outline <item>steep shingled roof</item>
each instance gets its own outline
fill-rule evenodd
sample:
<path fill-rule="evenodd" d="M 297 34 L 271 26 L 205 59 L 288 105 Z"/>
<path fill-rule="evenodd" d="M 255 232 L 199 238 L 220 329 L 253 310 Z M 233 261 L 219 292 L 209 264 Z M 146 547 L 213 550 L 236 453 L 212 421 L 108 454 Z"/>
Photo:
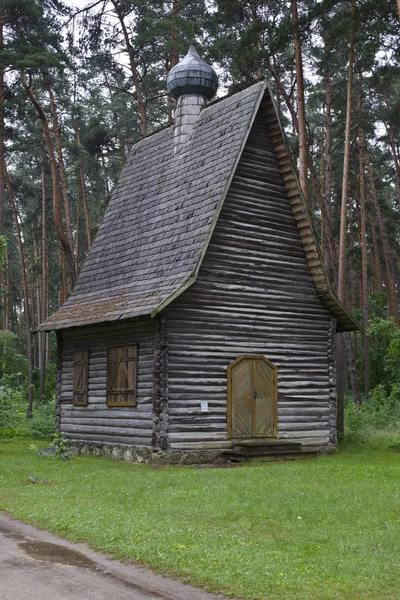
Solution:
<path fill-rule="evenodd" d="M 154 315 L 195 281 L 203 257 L 252 124 L 266 90 L 265 83 L 258 83 L 249 88 L 203 109 L 183 150 L 174 157 L 173 146 L 173 126 L 140 141 L 132 150 L 72 295 L 58 311 L 38 328 L 43 330 L 62 329 L 95 323 L 126 319 L 144 315 Z M 324 291 L 327 306 L 335 314 L 342 329 L 353 329 L 357 326 L 331 293 L 321 266 L 318 275 L 322 273 L 325 284 Z M 313 237 L 315 248 L 306 257 L 321 265 L 317 248 Z"/>

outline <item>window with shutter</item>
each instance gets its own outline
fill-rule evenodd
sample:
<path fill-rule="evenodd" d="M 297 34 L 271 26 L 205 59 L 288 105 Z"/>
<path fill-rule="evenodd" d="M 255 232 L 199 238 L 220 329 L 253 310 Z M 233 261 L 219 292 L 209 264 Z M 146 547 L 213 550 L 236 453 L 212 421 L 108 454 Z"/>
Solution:
<path fill-rule="evenodd" d="M 107 406 L 136 406 L 137 392 L 136 394 L 137 374 L 137 346 L 125 346 L 127 347 L 112 348 L 108 348 L 107 376 Z"/>
<path fill-rule="evenodd" d="M 81 351 L 74 352 L 73 369 L 73 405 L 83 406 L 87 405 L 88 395 L 88 376 L 89 354 L 89 350 Z"/>

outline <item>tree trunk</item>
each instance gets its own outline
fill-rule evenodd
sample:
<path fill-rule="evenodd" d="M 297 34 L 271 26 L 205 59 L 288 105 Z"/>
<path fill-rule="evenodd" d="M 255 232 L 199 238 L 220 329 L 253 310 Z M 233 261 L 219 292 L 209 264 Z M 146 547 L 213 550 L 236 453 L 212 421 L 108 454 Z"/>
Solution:
<path fill-rule="evenodd" d="M 339 253 L 338 278 L 338 298 L 345 304 L 346 245 L 347 227 L 347 202 L 350 160 L 351 111 L 352 107 L 352 93 L 354 54 L 354 28 L 352 27 L 350 37 L 349 60 L 346 115 L 345 142 L 341 201 L 340 222 Z M 337 391 L 338 429 L 338 435 L 344 436 L 344 395 L 342 387 L 338 387 Z M 345 347 L 345 340 L 341 340 L 338 345 L 338 358 L 337 365 L 338 379 L 347 379 L 346 372 Z M 351 10 L 353 20 L 355 13 L 355 0 L 352 0 Z"/>
<path fill-rule="evenodd" d="M 4 132 L 5 100 L 4 67 L 2 63 L 0 63 L 0 235 L 4 235 L 4 201 L 5 179 L 4 173 L 5 171 L 5 153 L 4 138 L 5 130 Z M 3 31 L 4 25 L 4 19 L 3 14 L 0 14 L 0 52 L 2 52 L 4 47 L 4 35 Z"/>
<path fill-rule="evenodd" d="M 50 84 L 49 78 L 43 75 L 44 85 L 48 92 L 50 100 L 50 105 L 56 149 L 58 158 L 59 178 L 63 202 L 66 230 L 66 236 L 71 250 L 72 258 L 74 262 L 75 276 L 71 284 L 72 287 L 77 275 L 77 268 L 76 261 L 73 250 L 74 248 L 71 217 L 70 207 L 68 197 L 67 186 L 60 132 L 56 108 L 54 94 Z"/>
<path fill-rule="evenodd" d="M 359 406 L 361 402 L 357 374 L 356 361 L 356 357 L 355 352 L 352 346 L 350 335 L 348 332 L 343 333 L 343 338 L 346 349 L 348 363 L 350 367 L 350 377 L 353 396 L 354 403 Z"/>
<path fill-rule="evenodd" d="M 173 0 L 172 7 L 172 14 L 174 19 L 173 21 L 174 25 L 173 25 L 171 34 L 172 42 L 172 46 L 170 54 L 169 69 L 170 70 L 179 63 L 179 34 L 177 26 L 175 24 L 179 16 L 179 7 L 178 0 Z"/>
<path fill-rule="evenodd" d="M 141 84 L 138 73 L 137 68 L 134 51 L 132 44 L 130 43 L 129 36 L 123 16 L 116 0 L 112 0 L 116 14 L 120 23 L 127 51 L 129 58 L 129 62 L 135 89 L 139 110 L 141 125 L 141 134 L 144 138 L 147 134 L 147 110 L 146 103 L 143 96 Z"/>
<path fill-rule="evenodd" d="M 350 154 L 351 121 L 352 101 L 353 77 L 354 53 L 354 25 L 351 30 L 350 39 L 348 79 L 346 117 L 345 137 L 344 148 L 344 156 L 341 205 L 340 220 L 339 258 L 338 283 L 338 297 L 343 303 L 345 296 L 346 251 L 347 221 L 348 188 L 349 178 Z M 355 0 L 352 0 L 351 12 L 353 21 L 355 14 Z"/>
<path fill-rule="evenodd" d="M 382 292 L 383 277 L 382 273 L 381 264 L 380 248 L 377 239 L 375 220 L 371 219 L 370 222 L 370 226 L 373 245 L 373 258 L 374 288 L 375 292 Z"/>
<path fill-rule="evenodd" d="M 343 440 L 344 436 L 344 397 L 347 390 L 346 354 L 345 353 L 345 349 L 343 337 L 343 333 L 338 333 L 336 340 L 336 360 L 337 382 L 337 432 L 338 440 Z"/>
<path fill-rule="evenodd" d="M 388 308 L 389 316 L 394 317 L 395 323 L 399 325 L 398 298 L 395 282 L 395 268 L 393 264 L 390 246 L 377 194 L 370 156 L 365 142 L 364 152 L 371 195 L 373 201 L 378 224 L 379 231 L 382 244 L 385 264 L 386 276 L 386 288 L 388 300 Z"/>
<path fill-rule="evenodd" d="M 80 130 L 79 125 L 80 124 L 76 123 L 76 141 L 78 146 L 79 152 L 79 167 L 81 188 L 81 192 L 83 201 L 83 205 L 85 218 L 86 233 L 87 241 L 87 247 L 89 252 L 92 245 L 91 232 L 90 217 L 87 198 L 85 179 L 83 162 L 82 157 L 82 151 L 80 139 Z"/>
<path fill-rule="evenodd" d="M 396 150 L 396 146 L 393 132 L 393 128 L 389 124 L 385 123 L 385 125 L 389 139 L 389 145 L 391 149 L 393 157 L 395 168 L 395 176 L 397 195 L 397 199 L 398 205 L 400 208 L 400 158 Z"/>
<path fill-rule="evenodd" d="M 107 207 L 111 198 L 112 194 L 109 181 L 107 167 L 105 163 L 104 157 L 105 156 L 101 155 L 101 162 L 104 181 L 106 192 L 106 205 Z M 100 196 L 99 194 L 98 205 L 98 218 L 97 227 L 101 227 L 100 226 L 102 219 L 102 205 Z"/>
<path fill-rule="evenodd" d="M 336 253 L 331 225 L 331 219 L 328 213 L 327 213 L 325 204 L 318 181 L 318 178 L 313 165 L 306 145 L 307 153 L 307 162 L 310 173 L 314 191 L 321 213 L 321 217 L 323 224 L 323 245 L 325 245 L 326 251 L 329 255 L 332 268 L 331 271 L 334 272 L 336 267 Z M 269 68 L 275 80 L 277 88 L 285 101 L 292 118 L 293 131 L 299 135 L 299 122 L 290 97 L 287 93 L 281 81 L 273 63 L 270 63 Z"/>
<path fill-rule="evenodd" d="M 61 307 L 67 299 L 68 295 L 67 275 L 66 268 L 65 254 L 61 251 L 59 254 L 59 261 L 61 269 L 62 277 L 62 282 L 59 288 L 59 307 Z"/>
<path fill-rule="evenodd" d="M 79 189 L 77 193 L 76 210 L 76 222 L 75 245 L 75 253 L 77 261 L 78 267 L 78 273 L 80 270 L 80 263 L 79 259 L 80 245 L 80 196 Z"/>
<path fill-rule="evenodd" d="M 8 248 L 6 248 L 4 266 L 2 274 L 3 275 L 2 282 L 2 287 L 3 291 L 2 296 L 3 320 L 3 330 L 7 330 L 10 329 L 10 316 L 12 313 L 12 307 L 10 289 L 9 257 Z"/>
<path fill-rule="evenodd" d="M 52 179 L 53 213 L 54 222 L 58 238 L 62 247 L 68 267 L 71 285 L 75 283 L 75 265 L 73 255 L 73 250 L 64 232 L 62 218 L 59 196 L 58 179 L 57 163 L 51 138 L 49 125 L 44 111 L 31 89 L 26 80 L 25 72 L 21 71 L 21 81 L 25 90 L 37 113 L 41 122 L 47 150 L 50 162 Z"/>
<path fill-rule="evenodd" d="M 36 304 L 37 292 L 37 288 L 33 282 L 29 287 L 29 291 L 30 297 L 29 304 L 31 308 L 31 326 L 33 331 L 35 331 L 37 324 L 37 308 Z M 33 351 L 33 368 L 37 369 L 39 365 L 38 339 L 37 336 L 33 335 L 32 343 Z M 29 266 L 28 262 L 28 271 L 30 271 Z"/>
<path fill-rule="evenodd" d="M 175 24 L 177 19 L 179 15 L 179 11 L 178 0 L 173 0 L 172 7 L 172 14 L 174 18 L 174 25 L 172 26 L 171 35 L 172 45 L 170 53 L 166 58 L 165 71 L 166 71 L 165 75 L 167 79 L 167 77 L 171 69 L 178 64 L 179 60 L 179 34 L 178 29 Z M 173 122 L 174 111 L 176 107 L 176 100 L 168 91 L 167 96 L 168 124 L 172 124 Z"/>
<path fill-rule="evenodd" d="M 294 132 L 295 130 L 298 134 L 299 127 L 298 122 L 298 118 L 294 107 L 291 98 L 287 92 L 277 72 L 274 60 L 269 62 L 268 67 L 275 81 L 276 86 L 277 90 L 277 96 L 281 95 L 284 99 L 288 109 L 291 115 Z"/>
<path fill-rule="evenodd" d="M 2 62 L 0 62 L 0 235 L 4 235 L 4 200 L 5 182 L 4 178 L 5 160 L 5 153 L 4 138 L 5 132 L 4 128 L 5 124 L 4 120 L 5 112 L 5 97 L 4 74 L 4 68 Z M 9 313 L 7 303 L 7 293 L 8 289 L 6 284 L 7 272 L 7 267 L 4 263 L 0 268 L 1 303 L 3 312 L 3 329 L 8 329 L 7 317 Z M 0 14 L 0 52 L 2 52 L 4 48 L 4 36 L 3 32 L 4 24 L 4 18 L 3 14 Z"/>
<path fill-rule="evenodd" d="M 40 323 L 42 323 L 47 319 L 48 313 L 48 271 L 47 248 L 47 213 L 46 198 L 45 173 L 43 168 L 42 175 L 42 229 L 41 252 L 41 280 L 40 291 Z M 45 387 L 48 337 L 46 333 L 41 331 L 38 335 L 40 336 L 40 358 L 39 397 L 39 403 L 45 399 Z"/>
<path fill-rule="evenodd" d="M 119 119 L 117 111 L 113 107 L 112 111 L 115 123 L 115 126 L 118 131 L 118 136 L 119 148 L 123 164 L 124 166 L 127 161 L 127 156 L 125 146 L 125 141 L 120 128 L 119 123 Z M 114 98 L 107 74 L 107 72 L 104 72 L 104 77 L 107 88 L 109 92 L 112 107 L 114 104 Z M 76 118 L 75 123 L 76 132 L 78 133 L 79 128 L 79 124 Z"/>
<path fill-rule="evenodd" d="M 326 129 L 325 136 L 325 159 L 324 170 L 323 193 L 323 201 L 325 209 L 324 230 L 325 235 L 328 235 L 326 228 L 325 218 L 331 225 L 331 209 L 332 187 L 332 118 L 331 107 L 332 101 L 331 84 L 329 63 L 327 58 L 325 66 L 325 125 Z M 333 264 L 337 261 L 331 255 L 334 250 L 332 231 L 330 234 L 330 240 L 323 240 L 325 265 L 329 275 L 333 269 Z M 325 40 L 324 41 L 326 55 L 329 56 L 329 49 Z"/>
<path fill-rule="evenodd" d="M 26 269 L 22 238 L 19 222 L 19 217 L 17 207 L 14 198 L 11 183 L 8 176 L 6 167 L 4 164 L 4 173 L 14 221 L 17 237 L 19 254 L 21 266 L 22 291 L 23 293 L 24 311 L 26 330 L 26 352 L 28 364 L 28 398 L 27 417 L 28 419 L 32 418 L 33 410 L 33 380 L 32 357 L 31 325 L 30 322 L 29 297 Z"/>
<path fill-rule="evenodd" d="M 297 91 L 298 122 L 299 132 L 299 175 L 300 183 L 306 203 L 308 201 L 308 157 L 307 134 L 305 111 L 304 84 L 302 56 L 300 35 L 298 19 L 298 15 L 297 0 L 291 0 L 292 21 L 294 26 L 294 42 L 296 69 Z"/>
<path fill-rule="evenodd" d="M 365 201 L 365 181 L 364 156 L 365 138 L 363 128 L 359 127 L 359 172 L 360 194 L 360 228 L 361 248 L 362 270 L 362 299 L 363 321 L 364 330 L 368 327 L 369 322 L 368 301 L 368 273 L 367 250 L 366 212 Z M 369 344 L 368 336 L 364 333 L 363 337 L 364 359 L 364 387 L 365 395 L 368 396 L 370 389 L 370 367 Z M 362 106 L 361 86 L 360 87 L 359 109 L 361 113 Z"/>

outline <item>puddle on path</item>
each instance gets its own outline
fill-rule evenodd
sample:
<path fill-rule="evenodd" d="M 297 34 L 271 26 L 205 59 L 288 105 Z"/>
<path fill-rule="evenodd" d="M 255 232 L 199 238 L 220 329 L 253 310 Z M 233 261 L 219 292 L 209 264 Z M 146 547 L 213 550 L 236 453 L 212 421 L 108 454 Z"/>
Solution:
<path fill-rule="evenodd" d="M 21 540 L 25 539 L 23 535 L 16 532 L 14 532 L 5 527 L 2 527 L 0 524 L 0 534 L 1 534 L 10 539 Z"/>
<path fill-rule="evenodd" d="M 79 552 L 60 545 L 45 542 L 33 541 L 26 541 L 18 544 L 19 548 L 31 557 L 37 559 L 49 562 L 53 562 L 65 564 L 73 566 L 96 569 L 95 563 L 83 554 Z"/>

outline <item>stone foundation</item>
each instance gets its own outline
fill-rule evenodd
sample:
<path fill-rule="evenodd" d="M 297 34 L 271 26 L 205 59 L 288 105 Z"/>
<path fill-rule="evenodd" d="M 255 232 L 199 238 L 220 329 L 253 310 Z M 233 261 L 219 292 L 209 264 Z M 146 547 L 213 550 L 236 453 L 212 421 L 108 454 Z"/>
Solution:
<path fill-rule="evenodd" d="M 225 463 L 230 462 L 220 457 L 220 450 L 183 450 L 155 451 L 150 446 L 134 446 L 122 444 L 114 444 L 103 442 L 93 442 L 76 440 L 72 441 L 70 439 L 67 443 L 68 447 L 72 454 L 83 455 L 101 456 L 125 462 L 152 464 L 179 465 Z"/>
<path fill-rule="evenodd" d="M 231 461 L 221 455 L 221 449 L 187 449 L 156 451 L 150 446 L 134 446 L 122 444 L 115 444 L 104 442 L 94 442 L 79 440 L 68 440 L 67 444 L 71 454 L 101 456 L 120 461 L 141 464 L 164 465 L 231 465 Z M 336 452 L 336 447 L 332 445 L 319 446 L 305 445 L 302 449 L 300 454 L 294 455 L 279 455 L 263 457 L 254 457 L 254 460 L 268 461 L 293 460 Z"/>

